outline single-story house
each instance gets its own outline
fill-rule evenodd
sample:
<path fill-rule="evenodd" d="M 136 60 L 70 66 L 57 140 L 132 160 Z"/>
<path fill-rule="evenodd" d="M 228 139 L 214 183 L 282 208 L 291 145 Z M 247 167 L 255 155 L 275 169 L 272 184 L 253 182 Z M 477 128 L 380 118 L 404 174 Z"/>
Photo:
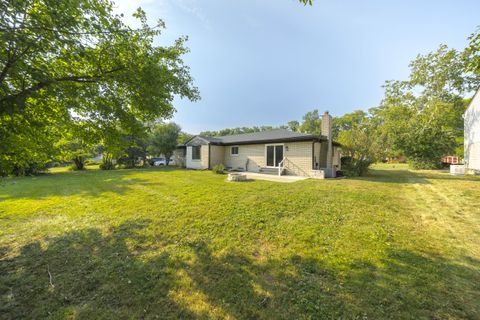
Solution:
<path fill-rule="evenodd" d="M 183 155 L 185 159 L 185 167 L 191 169 L 210 169 L 219 164 L 223 164 L 227 169 L 261 173 L 280 174 L 304 176 L 316 178 L 335 177 L 337 171 L 341 169 L 340 158 L 340 144 L 332 141 L 332 117 L 326 112 L 323 116 L 322 121 L 321 136 L 294 132 L 286 130 L 275 130 L 218 137 L 195 136 L 177 149 L 176 156 Z"/>
<path fill-rule="evenodd" d="M 480 88 L 473 98 L 471 102 L 464 115 L 464 153 L 465 169 L 466 173 L 480 173 Z"/>

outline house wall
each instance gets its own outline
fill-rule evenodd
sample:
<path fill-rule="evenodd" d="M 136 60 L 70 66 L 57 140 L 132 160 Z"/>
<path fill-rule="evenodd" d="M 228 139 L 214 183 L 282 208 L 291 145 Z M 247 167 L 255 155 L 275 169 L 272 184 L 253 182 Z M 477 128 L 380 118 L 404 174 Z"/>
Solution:
<path fill-rule="evenodd" d="M 323 142 L 318 145 L 320 145 L 319 162 L 319 168 L 326 168 L 327 166 L 327 160 L 328 148 L 328 144 L 327 142 Z"/>
<path fill-rule="evenodd" d="M 173 154 L 173 158 L 176 166 L 185 167 L 186 167 L 186 149 L 181 149 L 179 148 L 175 150 Z"/>
<path fill-rule="evenodd" d="M 213 166 L 220 164 L 226 165 L 224 163 L 225 158 L 224 160 L 225 148 L 227 147 L 222 146 L 210 145 L 210 167 L 213 168 Z"/>
<path fill-rule="evenodd" d="M 250 145 L 240 145 L 238 155 L 231 155 L 231 146 L 224 146 L 224 165 L 233 169 L 239 169 L 252 172 L 259 172 L 261 167 L 265 167 L 265 144 L 254 144 Z"/>
<path fill-rule="evenodd" d="M 198 170 L 208 169 L 208 145 L 202 145 L 201 148 L 201 159 L 199 160 L 193 160 L 192 157 L 192 146 L 187 146 L 186 161 L 186 167 L 190 169 L 200 169 Z"/>
<path fill-rule="evenodd" d="M 238 155 L 231 155 L 231 146 L 219 146 L 208 144 L 203 140 L 196 140 L 194 139 L 187 144 L 186 153 L 186 167 L 192 169 L 208 169 L 210 163 L 210 168 L 218 164 L 222 164 L 228 168 L 253 172 L 260 172 L 262 168 L 266 167 L 266 144 L 238 145 Z M 325 162 L 326 152 L 323 144 L 316 142 L 306 141 L 304 142 L 291 142 L 283 143 L 284 147 L 284 155 L 287 159 L 285 164 L 286 174 L 289 175 L 312 176 L 313 164 L 312 155 L 312 151 L 321 169 L 321 164 Z M 192 160 L 192 145 L 201 145 L 201 160 Z M 340 157 L 339 148 L 334 147 L 333 156 L 333 164 L 340 169 Z"/>
<path fill-rule="evenodd" d="M 318 167 L 319 169 L 326 168 L 327 164 L 328 147 L 328 143 L 326 142 L 322 142 L 321 144 L 319 143 L 317 148 L 317 142 L 315 145 L 315 154 L 317 161 L 319 165 Z M 336 146 L 333 146 L 332 158 L 333 158 L 332 164 L 335 169 L 337 170 L 341 170 L 341 148 Z M 319 153 L 317 156 L 317 149 L 318 148 Z"/>
<path fill-rule="evenodd" d="M 186 167 L 190 169 L 208 169 L 209 159 L 209 145 L 203 139 L 196 137 L 187 143 L 186 160 Z M 192 146 L 201 146 L 201 160 L 192 160 Z"/>
<path fill-rule="evenodd" d="M 259 172 L 261 168 L 266 167 L 266 148 L 266 144 L 254 144 L 250 145 L 239 145 L 239 155 L 231 155 L 231 146 L 226 146 L 224 152 L 225 162 L 225 166 L 234 169 L 239 169 L 254 172 Z M 312 142 L 306 141 L 308 142 L 298 142 L 284 143 L 284 155 L 288 160 L 285 165 L 286 174 L 293 175 L 310 176 L 312 168 Z"/>
<path fill-rule="evenodd" d="M 286 172 L 288 175 L 311 176 L 313 167 L 312 156 L 312 152 L 313 142 L 309 141 L 304 142 L 285 143 L 285 146 L 288 147 L 288 151 L 285 151 L 285 157 L 287 157 L 286 168 Z"/>
<path fill-rule="evenodd" d="M 471 172 L 480 171 L 480 89 L 473 99 L 470 105 L 465 114 L 464 120 L 465 126 L 465 130 L 464 132 L 465 136 L 464 142 L 465 154 L 465 164 L 467 172 Z"/>
<path fill-rule="evenodd" d="M 321 154 L 321 143 L 317 142 L 315 142 L 314 145 L 314 169 L 316 169 L 320 168 Z"/>
<path fill-rule="evenodd" d="M 334 146 L 333 149 L 333 165 L 336 170 L 341 170 L 341 148 L 336 146 Z"/>

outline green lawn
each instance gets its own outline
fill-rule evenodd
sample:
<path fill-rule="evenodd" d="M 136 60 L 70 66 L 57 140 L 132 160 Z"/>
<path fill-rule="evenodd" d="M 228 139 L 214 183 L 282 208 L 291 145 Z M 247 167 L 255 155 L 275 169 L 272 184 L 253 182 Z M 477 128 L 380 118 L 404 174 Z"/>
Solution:
<path fill-rule="evenodd" d="M 57 172 L 43 176 L 8 179 L 0 183 L 0 319 L 36 318 L 131 319 L 149 318 L 308 319 L 312 318 L 381 319 L 389 318 L 438 319 L 480 318 L 480 178 L 454 177 L 443 172 L 409 171 L 402 165 L 376 167 L 367 178 L 336 180 L 309 180 L 288 184 L 260 181 L 229 184 L 223 176 L 211 173 L 164 169 L 70 172 Z"/>

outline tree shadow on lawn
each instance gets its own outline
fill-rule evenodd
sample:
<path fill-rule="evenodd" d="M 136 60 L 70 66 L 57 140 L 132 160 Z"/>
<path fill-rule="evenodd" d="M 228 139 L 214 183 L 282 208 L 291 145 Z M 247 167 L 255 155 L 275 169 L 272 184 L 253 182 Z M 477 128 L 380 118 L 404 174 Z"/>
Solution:
<path fill-rule="evenodd" d="M 131 190 L 136 185 L 151 186 L 165 185 L 164 181 L 153 181 L 131 176 L 142 171 L 138 170 L 116 170 L 114 171 L 69 172 L 67 173 L 57 173 L 34 177 L 23 177 L 12 180 L 2 187 L 0 185 L 0 199 L 4 200 L 11 199 L 28 199 L 37 200 L 52 197 L 66 197 L 76 195 L 92 197 L 99 197 L 103 196 L 107 193 L 124 194 Z"/>
<path fill-rule="evenodd" d="M 161 236 L 146 236 L 144 230 L 150 221 L 125 222 L 106 235 L 96 228 L 66 233 L 61 236 L 47 239 L 45 244 L 34 242 L 24 246 L 18 256 L 7 257 L 9 250 L 3 248 L 0 260 L 0 314 L 7 319 L 30 318 L 62 318 L 72 316 L 79 318 L 198 318 L 225 317 L 245 319 L 340 318 L 479 318 L 480 278 L 478 259 L 465 257 L 460 261 L 453 261 L 434 254 L 390 249 L 377 266 L 365 261 L 327 265 L 318 258 L 295 255 L 278 259 L 242 253 L 237 249 L 226 254 L 213 250 L 206 241 L 174 242 Z"/>
<path fill-rule="evenodd" d="M 451 175 L 447 172 L 436 170 L 427 171 L 427 170 L 414 171 L 400 170 L 386 170 L 370 169 L 366 176 L 351 178 L 357 180 L 373 182 L 406 184 L 431 184 L 431 180 L 460 181 L 471 181 L 480 182 L 480 177 L 470 176 L 455 176 Z"/>
<path fill-rule="evenodd" d="M 421 175 L 427 179 L 435 180 L 456 181 L 469 181 L 480 182 L 480 178 L 479 176 L 467 175 L 452 175 L 448 172 L 439 171 L 433 170 L 428 171 L 426 170 L 422 170 L 414 173 Z"/>
<path fill-rule="evenodd" d="M 368 173 L 364 176 L 351 178 L 351 179 L 356 180 L 373 182 L 388 183 L 408 184 L 412 183 L 423 184 L 430 184 L 431 182 L 426 179 L 423 175 L 415 173 L 410 171 L 402 170 L 385 170 L 369 169 Z"/>

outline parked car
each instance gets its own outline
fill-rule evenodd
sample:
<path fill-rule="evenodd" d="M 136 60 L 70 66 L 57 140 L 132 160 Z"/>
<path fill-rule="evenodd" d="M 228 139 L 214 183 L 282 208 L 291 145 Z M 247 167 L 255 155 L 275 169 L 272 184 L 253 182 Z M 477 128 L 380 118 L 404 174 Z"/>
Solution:
<path fill-rule="evenodd" d="M 162 166 L 166 165 L 166 159 L 164 158 L 160 158 L 158 159 L 154 162 L 154 166 Z"/>
<path fill-rule="evenodd" d="M 165 159 L 163 158 L 157 157 L 152 158 L 148 159 L 148 163 L 152 166 L 156 165 L 155 164 L 155 162 L 160 161 L 165 161 Z"/>
<path fill-rule="evenodd" d="M 154 158 L 150 159 L 150 164 L 154 166 L 163 166 L 167 165 L 166 160 L 165 158 Z M 172 157 L 169 161 L 168 165 L 176 165 Z"/>

